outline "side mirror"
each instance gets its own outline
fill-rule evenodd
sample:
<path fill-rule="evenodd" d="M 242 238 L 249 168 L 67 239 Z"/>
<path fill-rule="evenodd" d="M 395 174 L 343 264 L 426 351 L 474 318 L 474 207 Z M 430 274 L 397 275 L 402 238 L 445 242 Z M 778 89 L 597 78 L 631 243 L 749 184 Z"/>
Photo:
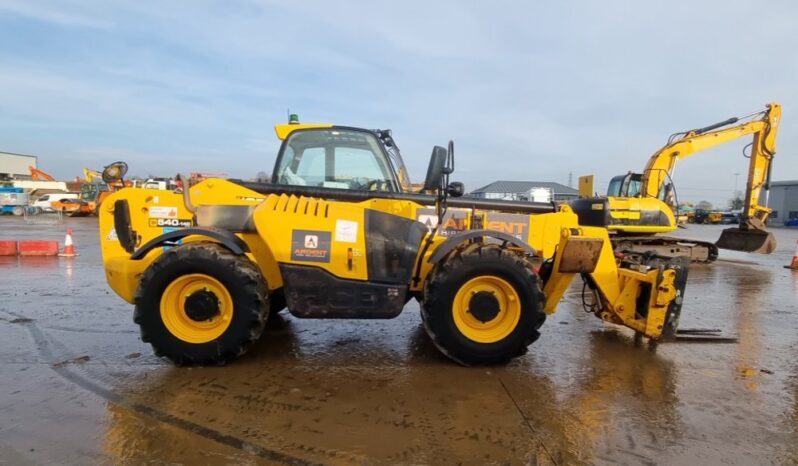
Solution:
<path fill-rule="evenodd" d="M 441 186 L 445 166 L 447 159 L 447 150 L 439 146 L 435 146 L 432 152 L 424 184 L 422 189 L 426 191 L 434 190 Z"/>
<path fill-rule="evenodd" d="M 462 197 L 465 191 L 463 182 L 450 182 L 446 189 L 449 196 L 454 197 Z"/>

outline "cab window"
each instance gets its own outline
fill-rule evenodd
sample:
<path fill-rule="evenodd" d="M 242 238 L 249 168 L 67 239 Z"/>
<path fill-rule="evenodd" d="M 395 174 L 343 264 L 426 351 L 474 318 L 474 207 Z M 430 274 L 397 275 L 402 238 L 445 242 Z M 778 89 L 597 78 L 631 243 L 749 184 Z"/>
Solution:
<path fill-rule="evenodd" d="M 630 179 L 627 189 L 627 193 L 626 196 L 630 197 L 634 197 L 638 196 L 641 192 L 641 188 L 642 184 L 640 179 L 633 178 Z"/>
<path fill-rule="evenodd" d="M 281 155 L 275 180 L 276 184 L 376 191 L 395 191 L 395 186 L 393 173 L 379 142 L 375 136 L 367 132 L 337 129 L 323 130 L 314 129 L 309 131 L 295 131 L 288 137 Z"/>
<path fill-rule="evenodd" d="M 609 185 L 607 192 L 607 196 L 617 197 L 621 197 L 621 191 L 624 180 L 626 178 L 625 174 L 620 176 L 617 176 L 612 178 Z"/>
<path fill-rule="evenodd" d="M 640 195 L 642 186 L 642 175 L 629 173 L 625 175 L 620 175 L 612 178 L 608 187 L 607 195 L 615 197 L 636 197 Z"/>

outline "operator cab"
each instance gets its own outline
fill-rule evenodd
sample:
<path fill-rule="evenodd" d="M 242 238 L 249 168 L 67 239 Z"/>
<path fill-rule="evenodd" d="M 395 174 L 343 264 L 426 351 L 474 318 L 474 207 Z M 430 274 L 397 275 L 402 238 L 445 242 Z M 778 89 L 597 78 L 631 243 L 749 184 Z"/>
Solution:
<path fill-rule="evenodd" d="M 90 183 L 86 183 L 81 187 L 81 191 L 79 196 L 79 200 L 89 202 L 96 201 L 100 194 L 100 193 L 109 191 L 109 188 L 107 184 Z"/>
<path fill-rule="evenodd" d="M 607 197 L 641 197 L 645 194 L 642 191 L 642 174 L 630 172 L 624 175 L 620 175 L 612 178 L 609 184 L 607 192 Z M 675 190 L 671 182 L 661 183 L 658 193 L 657 198 L 663 201 L 675 210 L 677 203 Z"/>
<path fill-rule="evenodd" d="M 608 185 L 607 196 L 616 197 L 636 197 L 640 195 L 642 183 L 642 175 L 640 174 L 630 172 L 626 174 L 613 177 Z"/>
<path fill-rule="evenodd" d="M 326 125 L 310 125 L 291 124 L 276 126 L 277 135 L 283 139 L 271 183 L 281 185 L 317 187 L 364 191 L 391 192 L 409 192 L 411 188 L 405 167 L 398 148 L 392 138 L 390 130 L 374 130 Z"/>

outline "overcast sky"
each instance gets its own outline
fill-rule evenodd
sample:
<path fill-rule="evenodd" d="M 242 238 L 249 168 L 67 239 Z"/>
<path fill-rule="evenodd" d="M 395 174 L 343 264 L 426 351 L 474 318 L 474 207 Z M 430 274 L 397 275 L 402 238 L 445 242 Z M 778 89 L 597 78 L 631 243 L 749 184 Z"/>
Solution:
<path fill-rule="evenodd" d="M 393 129 L 414 180 L 421 180 L 432 146 L 456 140 L 457 178 L 470 190 L 498 179 L 568 182 L 569 175 L 595 174 L 601 192 L 611 176 L 643 168 L 647 159 L 672 133 L 755 111 L 774 99 L 785 106 L 773 179 L 798 179 L 798 1 L 744 1 L 453 2 L 188 1 L 0 0 L 0 150 L 39 155 L 39 167 L 63 179 L 79 175 L 83 166 L 97 168 L 119 159 L 129 162 L 131 173 L 171 175 L 179 171 L 215 171 L 242 178 L 271 170 L 278 147 L 272 125 L 285 120 L 288 107 L 305 121 Z M 736 172 L 743 187 L 746 168 L 741 141 L 686 160 L 676 168 L 675 180 L 680 200 L 707 200 L 723 205 L 733 192 Z"/>

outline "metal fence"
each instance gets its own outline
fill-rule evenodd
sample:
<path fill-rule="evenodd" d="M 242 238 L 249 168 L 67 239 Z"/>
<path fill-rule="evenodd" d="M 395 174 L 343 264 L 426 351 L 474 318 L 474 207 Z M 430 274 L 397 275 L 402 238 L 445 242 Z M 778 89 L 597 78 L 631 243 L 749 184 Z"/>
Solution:
<path fill-rule="evenodd" d="M 63 224 L 63 213 L 59 210 L 49 209 L 48 211 L 38 207 L 26 207 L 24 211 L 24 219 L 27 225 L 46 225 Z"/>

